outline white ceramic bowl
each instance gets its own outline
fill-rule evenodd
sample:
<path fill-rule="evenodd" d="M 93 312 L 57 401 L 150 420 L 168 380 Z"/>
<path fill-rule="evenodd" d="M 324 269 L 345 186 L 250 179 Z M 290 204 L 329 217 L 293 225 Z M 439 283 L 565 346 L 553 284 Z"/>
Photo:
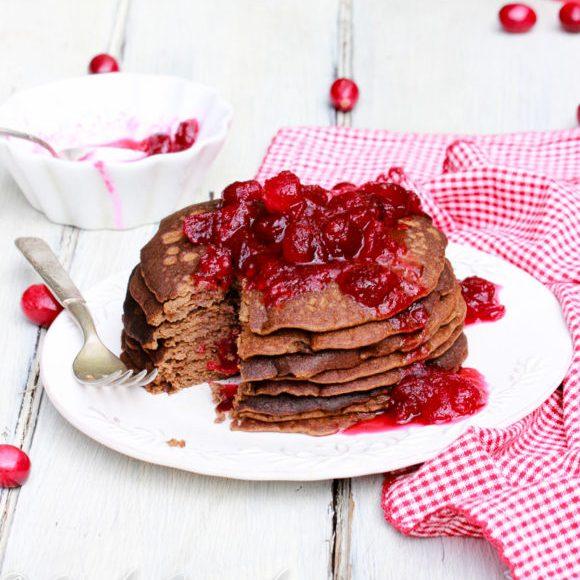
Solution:
<path fill-rule="evenodd" d="M 200 122 L 200 132 L 192 148 L 176 153 L 155 155 L 135 161 L 106 160 L 100 168 L 92 161 L 69 161 L 52 158 L 48 152 L 30 143 L 16 139 L 0 139 L 0 154 L 6 166 L 31 204 L 54 222 L 90 229 L 126 229 L 157 221 L 178 208 L 202 199 L 196 190 L 224 143 L 232 116 L 232 107 L 209 87 L 176 77 L 121 73 L 112 73 L 73 78 L 23 91 L 14 95 L 0 107 L 0 126 L 30 132 L 44 138 L 58 150 L 70 147 L 107 143 L 123 138 L 141 139 L 153 133 L 174 129 L 180 121 L 195 117 Z"/>

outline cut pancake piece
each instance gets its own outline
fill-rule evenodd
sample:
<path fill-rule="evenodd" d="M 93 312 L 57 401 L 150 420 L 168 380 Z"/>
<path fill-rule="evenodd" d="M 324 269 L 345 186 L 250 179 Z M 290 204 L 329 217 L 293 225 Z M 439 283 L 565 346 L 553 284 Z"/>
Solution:
<path fill-rule="evenodd" d="M 362 347 L 382 341 L 392 335 L 416 331 L 424 327 L 431 318 L 449 306 L 455 298 L 449 296 L 458 287 L 451 265 L 447 262 L 434 291 L 399 314 L 386 320 L 365 323 L 355 327 L 320 333 L 315 333 L 294 329 L 282 329 L 269 335 L 260 335 L 252 333 L 247 325 L 243 325 L 238 343 L 238 353 L 241 359 L 245 360 L 258 355 L 272 356 L 304 352 L 315 352 L 332 349 L 343 349 L 348 350 Z"/>
<path fill-rule="evenodd" d="M 333 282 L 316 292 L 305 292 L 274 307 L 265 305 L 261 292 L 249 289 L 244 283 L 241 296 L 240 318 L 242 323 L 246 323 L 252 333 L 269 334 L 282 328 L 296 328 L 313 332 L 323 332 L 356 326 L 370 321 L 387 319 L 404 310 L 417 300 L 428 295 L 435 289 L 444 267 L 446 238 L 432 223 L 431 219 L 424 215 L 414 215 L 400 219 L 398 228 L 392 234 L 399 237 L 397 241 L 406 251 L 390 269 L 399 279 L 398 286 L 389 293 L 387 299 L 378 307 L 368 307 L 341 291 L 337 283 Z"/>

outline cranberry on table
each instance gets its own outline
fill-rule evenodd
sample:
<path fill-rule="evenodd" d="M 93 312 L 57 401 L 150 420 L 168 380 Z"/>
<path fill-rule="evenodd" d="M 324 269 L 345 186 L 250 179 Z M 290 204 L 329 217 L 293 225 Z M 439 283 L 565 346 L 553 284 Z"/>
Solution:
<path fill-rule="evenodd" d="M 580 125 L 580 105 L 578 105 L 577 110 L 577 120 Z"/>
<path fill-rule="evenodd" d="M 48 328 L 63 308 L 44 284 L 32 285 L 26 289 L 21 298 L 21 307 L 24 313 L 29 320 L 38 325 Z"/>
<path fill-rule="evenodd" d="M 29 475 L 31 465 L 30 460 L 26 453 L 14 446 L 3 443 L 0 447 L 0 488 L 14 488 L 23 485 L 27 479 Z"/>
<path fill-rule="evenodd" d="M 525 4 L 517 3 L 512 4 L 508 4 L 502 7 L 499 13 L 499 19 L 501 24 L 505 31 L 512 33 L 523 33 L 529 31 L 535 24 L 537 19 L 536 14 L 533 9 Z"/>
<path fill-rule="evenodd" d="M 352 110 L 357 103 L 359 96 L 359 88 L 353 80 L 346 78 L 340 78 L 335 80 L 330 89 L 330 99 L 333 106 L 336 110 L 343 112 L 348 112 Z"/>
<path fill-rule="evenodd" d="M 561 8 L 559 12 L 559 16 L 562 27 L 569 32 L 580 32 L 580 0 L 565 3 Z"/>
<path fill-rule="evenodd" d="M 90 61 L 89 66 L 89 74 L 96 74 L 116 72 L 120 71 L 119 70 L 119 66 L 117 60 L 112 56 L 108 54 L 103 53 L 97 55 Z"/>

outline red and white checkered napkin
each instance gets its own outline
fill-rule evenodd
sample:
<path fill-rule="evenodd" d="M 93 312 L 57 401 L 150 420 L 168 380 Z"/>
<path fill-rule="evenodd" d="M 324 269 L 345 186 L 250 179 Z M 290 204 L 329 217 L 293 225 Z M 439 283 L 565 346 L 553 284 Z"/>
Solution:
<path fill-rule="evenodd" d="M 340 128 L 285 128 L 275 136 L 257 176 L 261 181 L 283 169 L 292 170 L 305 181 L 330 186 L 340 181 L 364 182 L 386 172 L 391 179 L 412 182 L 421 194 L 424 206 L 450 239 L 496 254 L 526 270 L 552 290 L 559 300 L 574 341 L 574 360 L 563 385 L 541 408 L 508 429 L 471 429 L 440 455 L 409 474 L 389 474 L 384 481 L 382 504 L 386 519 L 404 533 L 417 536 L 454 535 L 483 536 L 494 545 L 515 578 L 580 578 L 580 130 L 491 136 L 423 135 Z"/>

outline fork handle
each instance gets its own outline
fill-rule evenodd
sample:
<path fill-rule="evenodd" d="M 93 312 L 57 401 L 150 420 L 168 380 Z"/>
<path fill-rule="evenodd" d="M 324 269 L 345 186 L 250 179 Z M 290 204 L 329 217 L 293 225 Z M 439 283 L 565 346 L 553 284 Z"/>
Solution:
<path fill-rule="evenodd" d="M 83 297 L 51 249 L 45 241 L 39 238 L 31 237 L 22 237 L 15 240 L 15 244 L 20 251 L 46 283 L 58 300 L 73 316 L 81 328 L 86 339 L 96 333 L 94 323 Z"/>

